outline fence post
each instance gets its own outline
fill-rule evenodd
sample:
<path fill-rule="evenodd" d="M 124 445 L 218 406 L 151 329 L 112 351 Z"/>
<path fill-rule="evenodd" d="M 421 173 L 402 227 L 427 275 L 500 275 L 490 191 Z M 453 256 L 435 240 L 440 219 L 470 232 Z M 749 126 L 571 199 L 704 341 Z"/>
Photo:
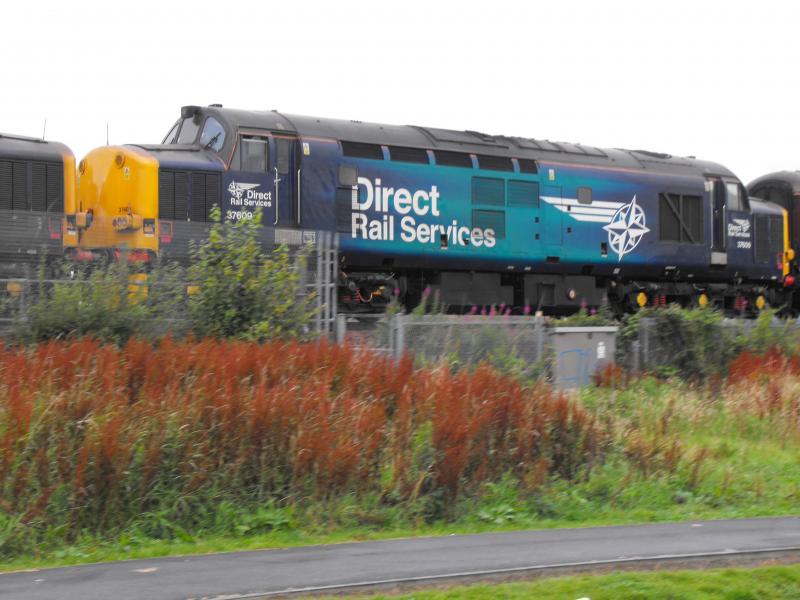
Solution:
<path fill-rule="evenodd" d="M 332 321 L 338 313 L 338 241 L 339 243 L 338 233 L 329 234 L 328 241 L 328 247 L 327 254 L 329 263 L 326 272 L 326 283 L 328 291 L 328 303 L 329 307 L 328 312 Z"/>
<path fill-rule="evenodd" d="M 631 345 L 632 364 L 626 365 L 631 368 L 634 373 L 640 372 L 640 362 L 641 345 L 639 339 L 634 339 Z"/>
<path fill-rule="evenodd" d="M 402 358 L 404 352 L 405 338 L 405 316 L 402 312 L 394 315 L 392 319 L 394 326 L 394 337 L 393 352 L 395 360 L 398 361 Z"/>
<path fill-rule="evenodd" d="M 648 319 L 640 319 L 639 324 L 639 336 L 641 340 L 642 359 L 641 364 L 642 369 L 647 369 L 650 364 L 650 323 Z"/>
<path fill-rule="evenodd" d="M 325 291 L 323 277 L 323 272 L 324 266 L 323 262 L 324 242 L 323 236 L 318 235 L 315 239 L 316 270 L 314 281 L 316 296 L 315 326 L 317 335 L 322 335 L 323 331 L 323 317 L 322 312 L 325 306 Z M 306 274 L 309 269 L 306 266 Z M 306 260 L 306 265 L 308 265 L 308 260 Z"/>
<path fill-rule="evenodd" d="M 20 306 L 21 314 L 18 315 L 18 320 L 21 321 L 27 322 L 29 313 L 28 304 L 31 300 L 32 293 L 29 289 L 30 281 L 26 281 L 21 285 L 22 290 L 21 299 L 22 300 Z"/>
<path fill-rule="evenodd" d="M 342 314 L 337 314 L 335 318 L 335 341 L 337 344 L 341 344 L 345 341 L 347 327 L 346 320 L 346 315 Z"/>
<path fill-rule="evenodd" d="M 395 354 L 395 342 L 396 330 L 397 324 L 395 319 L 396 315 L 394 314 L 389 314 L 382 318 L 386 319 L 388 334 L 388 339 L 385 344 L 384 344 L 391 356 L 394 358 Z M 381 321 L 378 321 L 379 326 Z"/>
<path fill-rule="evenodd" d="M 545 336 L 545 329 L 542 317 L 534 317 L 535 352 L 536 362 L 538 362 L 542 360 L 544 356 Z"/>

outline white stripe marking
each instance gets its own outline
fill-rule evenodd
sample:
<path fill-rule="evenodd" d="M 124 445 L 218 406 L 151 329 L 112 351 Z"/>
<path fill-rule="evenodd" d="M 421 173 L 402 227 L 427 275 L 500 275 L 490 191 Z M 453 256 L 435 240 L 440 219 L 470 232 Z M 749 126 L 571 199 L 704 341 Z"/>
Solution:
<path fill-rule="evenodd" d="M 625 204 L 623 203 L 616 202 L 598 201 L 593 201 L 589 204 L 582 204 L 577 201 L 577 199 L 562 199 L 562 204 L 573 206 L 578 205 L 582 206 L 603 208 L 616 210 Z"/>
<path fill-rule="evenodd" d="M 613 209 L 615 211 L 624 205 L 624 203 L 616 202 L 598 201 L 594 201 L 590 204 L 580 204 L 577 199 L 569 198 L 564 198 L 548 196 L 541 196 L 541 199 L 548 203 L 553 205 L 574 206 L 578 205 L 579 206 L 591 207 L 603 209 Z"/>
<path fill-rule="evenodd" d="M 611 216 L 580 215 L 572 215 L 572 218 L 578 221 L 587 222 L 611 223 Z"/>
<path fill-rule="evenodd" d="M 571 214 L 582 214 L 605 215 L 611 217 L 617 212 L 612 209 L 595 208 L 580 206 L 582 207 L 574 206 L 555 206 L 559 210 Z"/>

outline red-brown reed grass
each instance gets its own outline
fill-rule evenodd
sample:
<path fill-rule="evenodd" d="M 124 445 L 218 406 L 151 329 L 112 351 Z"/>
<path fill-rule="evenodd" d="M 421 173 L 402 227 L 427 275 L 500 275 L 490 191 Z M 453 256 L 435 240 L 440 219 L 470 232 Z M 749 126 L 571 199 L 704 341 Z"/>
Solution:
<path fill-rule="evenodd" d="M 776 436 L 783 438 L 800 436 L 800 357 L 794 354 L 788 355 L 780 349 L 774 348 L 762 354 L 742 352 L 731 364 L 727 380 L 728 393 L 726 395 L 727 403 L 732 410 L 751 415 L 774 422 Z"/>
<path fill-rule="evenodd" d="M 399 503 L 435 491 L 451 502 L 463 493 L 511 472 L 522 481 L 541 481 L 551 472 L 570 479 L 584 473 L 601 457 L 605 439 L 595 422 L 580 405 L 545 386 L 528 387 L 485 366 L 455 374 L 446 368 L 414 369 L 410 358 L 396 362 L 383 356 L 325 343 L 276 342 L 262 345 L 235 341 L 176 341 L 168 338 L 155 345 L 134 339 L 121 348 L 88 339 L 44 342 L 32 349 L 6 349 L 0 353 L 0 507 L 28 528 L 64 527 L 71 537 L 83 531 L 101 532 L 125 526 L 135 515 L 169 506 L 174 513 L 200 499 L 250 502 L 333 498 L 345 494 L 390 494 Z"/>

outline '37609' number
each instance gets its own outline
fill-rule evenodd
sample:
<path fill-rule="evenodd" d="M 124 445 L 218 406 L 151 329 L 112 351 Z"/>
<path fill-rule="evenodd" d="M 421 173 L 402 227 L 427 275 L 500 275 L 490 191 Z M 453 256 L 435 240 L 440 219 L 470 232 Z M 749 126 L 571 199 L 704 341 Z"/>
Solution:
<path fill-rule="evenodd" d="M 254 213 L 249 211 L 240 211 L 228 210 L 225 216 L 226 220 L 238 221 L 241 220 L 250 220 L 254 218 Z"/>

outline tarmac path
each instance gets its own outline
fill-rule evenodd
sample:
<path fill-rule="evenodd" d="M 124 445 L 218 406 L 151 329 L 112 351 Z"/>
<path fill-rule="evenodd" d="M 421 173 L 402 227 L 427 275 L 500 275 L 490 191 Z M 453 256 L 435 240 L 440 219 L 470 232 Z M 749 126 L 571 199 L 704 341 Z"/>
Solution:
<path fill-rule="evenodd" d="M 624 568 L 641 563 L 651 564 L 721 558 L 789 555 L 800 556 L 800 517 L 789 517 L 526 531 L 405 539 L 129 561 L 0 574 L 0 600 L 177 600 L 267 598 L 299 592 L 308 593 L 323 591 L 455 581 L 590 567 Z"/>

